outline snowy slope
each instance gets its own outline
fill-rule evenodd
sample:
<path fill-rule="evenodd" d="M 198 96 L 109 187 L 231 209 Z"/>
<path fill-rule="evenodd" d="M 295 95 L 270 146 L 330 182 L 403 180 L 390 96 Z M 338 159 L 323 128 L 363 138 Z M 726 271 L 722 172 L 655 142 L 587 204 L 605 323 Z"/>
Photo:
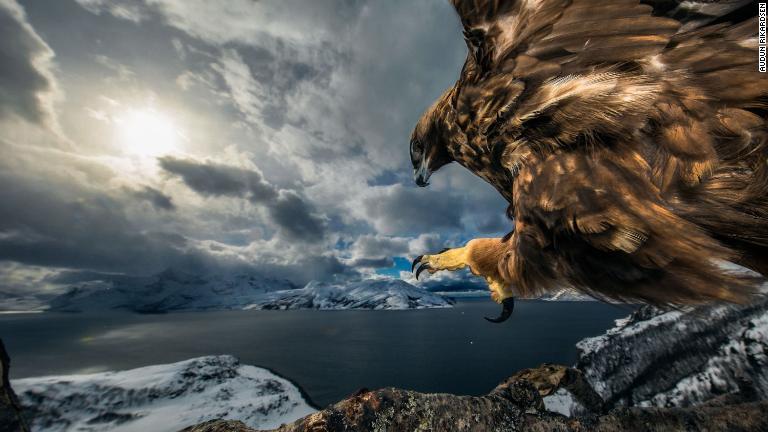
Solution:
<path fill-rule="evenodd" d="M 556 291 L 545 294 L 538 298 L 541 300 L 550 301 L 596 301 L 596 299 L 588 295 L 579 292 L 573 289 L 567 288 L 563 288 Z"/>
<path fill-rule="evenodd" d="M 34 312 L 41 311 L 46 308 L 46 304 L 45 299 L 32 295 L 22 295 L 0 291 L 0 313 L 16 312 Z"/>
<path fill-rule="evenodd" d="M 602 336 L 583 340 L 577 346 L 581 352 L 578 366 L 598 392 L 612 405 L 627 406 L 688 406 L 706 402 L 721 395 L 738 391 L 747 382 L 751 390 L 763 398 L 768 397 L 768 299 L 762 298 L 749 306 L 713 305 L 696 308 L 691 310 L 662 312 L 649 307 L 642 308 Z"/>
<path fill-rule="evenodd" d="M 34 418 L 33 431 L 40 432 L 89 431 L 144 432 L 177 431 L 187 426 L 216 418 L 236 419 L 256 428 L 273 428 L 312 413 L 314 409 L 307 404 L 296 387 L 288 381 L 258 367 L 242 365 L 233 356 L 211 356 L 188 360 L 173 364 L 150 366 L 131 370 L 84 375 L 57 376 L 21 379 L 12 381 L 21 403 Z"/>
<path fill-rule="evenodd" d="M 425 291 L 398 279 L 375 279 L 337 284 L 311 282 L 303 288 L 298 288 L 289 282 L 264 278 L 256 275 L 199 276 L 172 271 L 167 271 L 155 276 L 146 278 L 122 277 L 108 281 L 91 284 L 83 284 L 50 301 L 49 310 L 66 312 L 120 309 L 143 313 L 159 313 L 173 311 L 236 309 L 406 309 L 450 306 L 449 302 L 441 296 Z"/>
<path fill-rule="evenodd" d="M 216 275 L 196 275 L 171 270 L 167 270 L 154 276 L 146 277 L 115 276 L 105 281 L 83 284 L 72 288 L 64 294 L 53 299 L 49 303 L 50 310 L 59 311 L 75 311 L 119 309 L 148 313 L 187 310 L 232 309 L 242 309 L 253 302 L 254 298 L 271 291 L 296 289 L 296 286 L 285 280 L 270 279 L 254 274 Z"/>
<path fill-rule="evenodd" d="M 253 309 L 372 309 L 376 310 L 389 309 L 418 309 L 442 307 L 450 307 L 451 303 L 443 297 L 416 287 L 404 281 L 397 279 L 372 279 L 342 284 L 335 284 L 312 282 L 302 289 L 267 293 L 260 299 L 248 308 Z"/>
<path fill-rule="evenodd" d="M 684 310 L 662 311 L 645 305 L 626 319 L 617 321 L 617 326 L 601 336 L 585 339 L 576 345 L 581 354 L 577 366 L 600 395 L 612 406 L 638 406 L 683 407 L 704 403 L 723 395 L 736 392 L 751 393 L 762 399 L 768 398 L 768 296 L 759 296 L 751 304 L 742 306 L 715 304 Z"/>

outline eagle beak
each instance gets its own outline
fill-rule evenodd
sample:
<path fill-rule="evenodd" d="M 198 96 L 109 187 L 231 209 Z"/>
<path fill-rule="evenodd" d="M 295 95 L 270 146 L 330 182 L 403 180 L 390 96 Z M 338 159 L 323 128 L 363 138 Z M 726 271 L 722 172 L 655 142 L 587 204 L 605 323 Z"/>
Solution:
<path fill-rule="evenodd" d="M 493 318 L 483 317 L 488 321 L 494 323 L 501 323 L 509 319 L 513 312 L 514 308 L 514 297 L 508 297 L 502 301 L 502 310 L 500 314 L 497 318 Z"/>
<path fill-rule="evenodd" d="M 428 181 L 432 173 L 427 167 L 426 161 L 422 161 L 418 168 L 414 170 L 414 180 L 416 184 L 420 187 L 425 187 L 429 185 Z"/>

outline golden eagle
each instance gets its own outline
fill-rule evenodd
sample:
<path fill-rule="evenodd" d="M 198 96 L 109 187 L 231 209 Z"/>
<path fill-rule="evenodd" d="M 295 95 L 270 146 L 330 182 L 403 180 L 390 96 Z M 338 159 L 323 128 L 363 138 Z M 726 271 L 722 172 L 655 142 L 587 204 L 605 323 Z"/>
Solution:
<path fill-rule="evenodd" d="M 469 51 L 458 81 L 423 114 L 412 135 L 410 149 L 416 184 L 425 187 L 431 174 L 447 163 L 457 162 L 495 187 L 509 203 L 507 214 L 513 221 L 513 230 L 503 238 L 474 239 L 462 247 L 416 258 L 417 273 L 467 268 L 487 281 L 494 300 L 504 305 L 498 323 L 511 315 L 514 296 L 532 297 L 565 284 L 600 299 L 679 305 L 714 300 L 743 302 L 754 292 L 761 278 L 727 271 L 722 263 L 730 260 L 768 276 L 768 74 L 758 72 L 757 6 L 748 0 L 670 0 L 453 0 Z"/>

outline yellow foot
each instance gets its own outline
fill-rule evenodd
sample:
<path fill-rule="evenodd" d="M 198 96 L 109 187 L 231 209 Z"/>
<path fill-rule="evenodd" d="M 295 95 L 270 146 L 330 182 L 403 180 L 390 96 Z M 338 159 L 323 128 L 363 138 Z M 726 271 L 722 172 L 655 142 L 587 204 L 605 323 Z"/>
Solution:
<path fill-rule="evenodd" d="M 417 280 L 422 272 L 426 271 L 431 274 L 443 270 L 454 271 L 468 267 L 473 274 L 483 277 L 488 285 L 493 300 L 503 305 L 502 315 L 498 319 L 489 320 L 495 322 L 503 321 L 510 316 L 514 305 L 510 284 L 502 279 L 498 270 L 498 265 L 501 258 L 506 252 L 506 245 L 499 239 L 473 239 L 463 247 L 444 250 L 437 254 L 419 256 L 413 262 L 411 271 L 415 270 Z"/>
<path fill-rule="evenodd" d="M 454 271 L 464 268 L 468 265 L 467 261 L 467 247 L 460 247 L 462 248 L 446 249 L 435 255 L 420 255 L 412 262 L 412 272 L 419 264 L 419 268 L 416 271 L 416 278 L 418 279 L 420 274 L 426 270 L 431 274 L 443 270 Z"/>

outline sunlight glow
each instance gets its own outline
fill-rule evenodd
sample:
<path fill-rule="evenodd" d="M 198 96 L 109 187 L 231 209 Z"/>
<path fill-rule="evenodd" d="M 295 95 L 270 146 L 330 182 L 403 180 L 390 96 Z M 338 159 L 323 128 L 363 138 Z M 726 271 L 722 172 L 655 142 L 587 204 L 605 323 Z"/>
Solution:
<path fill-rule="evenodd" d="M 120 143 L 126 153 L 142 156 L 158 156 L 174 152 L 179 144 L 180 134 L 176 126 L 170 118 L 162 113 L 151 109 L 127 111 L 123 116 L 116 118 L 117 131 Z"/>

